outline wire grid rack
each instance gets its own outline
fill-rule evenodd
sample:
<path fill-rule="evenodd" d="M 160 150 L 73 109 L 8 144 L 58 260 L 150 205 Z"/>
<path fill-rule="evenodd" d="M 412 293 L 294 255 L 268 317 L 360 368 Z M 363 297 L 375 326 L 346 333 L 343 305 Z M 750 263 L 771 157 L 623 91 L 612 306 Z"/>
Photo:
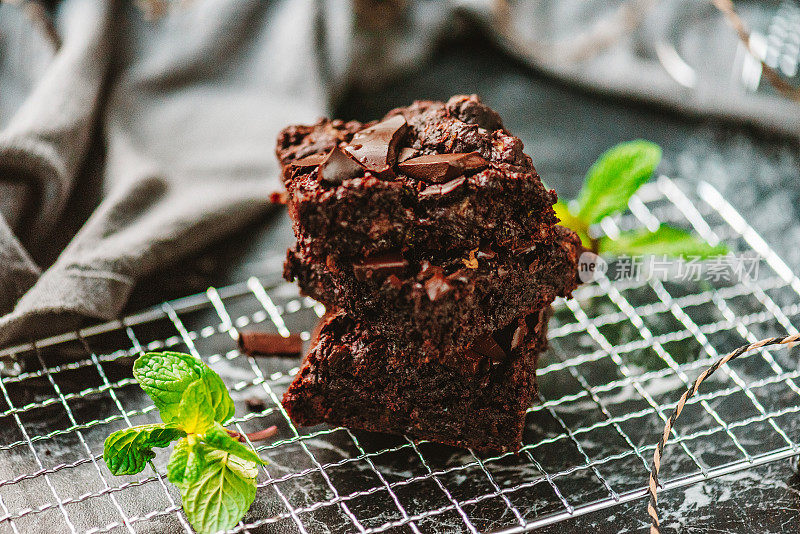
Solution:
<path fill-rule="evenodd" d="M 643 497 L 650 456 L 663 425 L 685 385 L 722 353 L 762 337 L 795 330 L 800 307 L 800 280 L 743 218 L 707 183 L 694 188 L 662 176 L 630 200 L 630 214 L 603 222 L 602 229 L 611 236 L 622 230 L 668 223 L 692 230 L 711 243 L 725 241 L 737 252 L 755 251 L 761 258 L 758 272 L 734 281 L 673 282 L 656 278 L 600 279 L 579 289 L 572 300 L 556 302 L 550 333 L 551 345 L 538 370 L 542 398 L 530 408 L 521 453 L 489 456 L 408 439 L 328 427 L 296 428 L 278 402 L 299 364 L 294 359 L 253 359 L 236 351 L 233 330 L 251 325 L 285 334 L 300 331 L 306 340 L 323 308 L 310 299 L 299 298 L 293 285 L 258 279 L 165 303 L 139 314 L 0 352 L 0 356 L 16 355 L 28 364 L 0 380 L 0 532 L 192 532 L 181 511 L 179 495 L 164 477 L 168 453 L 161 450 L 146 471 L 136 476 L 112 477 L 101 458 L 103 440 L 112 430 L 159 420 L 154 407 L 130 376 L 130 363 L 142 351 L 168 349 L 193 353 L 219 372 L 232 391 L 237 407 L 234 429 L 245 433 L 276 424 L 280 430 L 270 443 L 251 444 L 270 463 L 259 473 L 256 503 L 233 532 L 523 532 Z M 662 474 L 666 491 L 798 454 L 799 369 L 789 350 L 760 350 L 729 363 L 690 400 L 667 447 Z"/>

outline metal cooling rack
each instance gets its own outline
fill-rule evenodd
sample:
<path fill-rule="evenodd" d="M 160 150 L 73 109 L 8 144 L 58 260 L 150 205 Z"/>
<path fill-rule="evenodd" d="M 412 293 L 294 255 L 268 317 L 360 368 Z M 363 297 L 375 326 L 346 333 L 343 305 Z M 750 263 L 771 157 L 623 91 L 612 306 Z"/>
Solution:
<path fill-rule="evenodd" d="M 542 398 L 529 410 L 523 448 L 518 455 L 484 456 L 423 442 L 329 427 L 295 428 L 278 401 L 298 367 L 295 359 L 253 359 L 238 353 L 230 333 L 249 324 L 286 334 L 298 330 L 306 337 L 323 310 L 311 300 L 298 298 L 293 285 L 258 279 L 169 302 L 137 315 L 0 352 L 0 356 L 15 355 L 28 363 L 0 381 L 0 532 L 192 532 L 181 512 L 179 495 L 164 479 L 167 452 L 159 452 L 149 469 L 137 476 L 111 477 L 101 458 L 103 440 L 110 432 L 131 425 L 158 421 L 158 413 L 130 376 L 130 361 L 144 350 L 183 350 L 201 357 L 225 379 L 237 404 L 235 428 L 244 434 L 276 423 L 280 431 L 271 443 L 252 444 L 270 463 L 260 471 L 258 496 L 249 514 L 232 532 L 523 532 L 644 497 L 650 456 L 665 419 L 688 382 L 720 354 L 758 338 L 795 330 L 800 309 L 800 279 L 714 188 L 704 183 L 694 190 L 662 176 L 630 201 L 631 214 L 602 223 L 606 233 L 666 222 L 692 230 L 712 244 L 723 240 L 737 252 L 755 251 L 762 259 L 757 273 L 737 281 L 674 282 L 660 279 L 601 279 L 578 290 L 573 300 L 556 303 L 550 331 L 551 345 L 539 369 Z M 796 455 L 800 405 L 799 370 L 790 350 L 764 350 L 744 356 L 723 368 L 688 403 L 668 445 L 662 472 L 665 491 Z M 247 410 L 245 399 L 263 399 L 263 407 Z"/>

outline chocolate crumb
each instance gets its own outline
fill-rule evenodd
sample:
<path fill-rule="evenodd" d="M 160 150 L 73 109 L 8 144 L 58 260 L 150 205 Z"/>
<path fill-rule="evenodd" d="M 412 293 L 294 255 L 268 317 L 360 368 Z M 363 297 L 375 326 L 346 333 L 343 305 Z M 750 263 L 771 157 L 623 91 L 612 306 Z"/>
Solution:
<path fill-rule="evenodd" d="M 249 397 L 245 399 L 245 404 L 248 409 L 255 412 L 259 412 L 266 409 L 266 404 L 264 400 L 260 398 L 256 397 Z"/>
<path fill-rule="evenodd" d="M 487 248 L 480 248 L 477 253 L 477 258 L 483 258 L 491 260 L 491 259 L 495 258 L 497 254 L 492 250 L 490 248 L 486 247 Z"/>
<path fill-rule="evenodd" d="M 424 285 L 428 296 L 431 301 L 433 302 L 453 289 L 441 272 L 436 274 L 426 281 Z"/>
<path fill-rule="evenodd" d="M 280 192 L 270 192 L 269 199 L 270 203 L 275 204 L 283 205 L 287 204 L 288 200 L 288 194 L 285 190 Z"/>
<path fill-rule="evenodd" d="M 521 345 L 528 334 L 528 329 L 525 320 L 520 321 L 517 327 L 514 331 L 511 342 L 511 349 L 515 349 Z"/>
<path fill-rule="evenodd" d="M 302 352 L 303 343 L 299 334 L 292 334 L 288 337 L 284 337 L 276 333 L 272 333 L 256 331 L 239 331 L 239 348 L 241 352 L 250 356 L 299 356 Z"/>
<path fill-rule="evenodd" d="M 476 269 L 480 266 L 478 260 L 476 257 L 476 253 L 479 249 L 477 248 L 469 251 L 469 257 L 462 260 L 467 268 L 472 269 Z"/>
<path fill-rule="evenodd" d="M 393 274 L 391 274 L 387 279 L 388 284 L 394 289 L 399 291 L 402 287 L 402 282 L 399 278 L 399 277 Z"/>

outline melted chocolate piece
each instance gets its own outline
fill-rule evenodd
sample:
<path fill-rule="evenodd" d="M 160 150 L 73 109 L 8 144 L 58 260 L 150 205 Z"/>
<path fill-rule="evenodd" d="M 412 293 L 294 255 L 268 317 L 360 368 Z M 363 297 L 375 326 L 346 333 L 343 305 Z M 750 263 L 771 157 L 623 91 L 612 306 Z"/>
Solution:
<path fill-rule="evenodd" d="M 410 147 L 406 147 L 401 149 L 397 157 L 397 162 L 400 163 L 412 158 L 416 156 L 418 152 L 417 150 Z"/>
<path fill-rule="evenodd" d="M 346 146 L 345 150 L 368 170 L 381 178 L 393 178 L 392 166 L 397 158 L 397 146 L 408 127 L 405 118 L 401 115 L 396 115 L 392 117 L 358 132 L 354 135 L 350 144 Z"/>
<path fill-rule="evenodd" d="M 506 356 L 506 352 L 500 346 L 491 335 L 486 335 L 475 340 L 470 348 L 472 351 L 495 362 L 499 362 L 504 360 Z"/>
<path fill-rule="evenodd" d="M 294 167 L 313 167 L 321 164 L 326 158 L 326 154 L 312 154 L 312 155 L 292 161 L 290 165 Z"/>
<path fill-rule="evenodd" d="M 408 261 L 397 251 L 390 252 L 370 257 L 359 263 L 353 265 L 354 275 L 360 281 L 364 281 L 376 277 L 384 278 L 390 275 L 398 275 L 403 273 L 408 266 Z"/>
<path fill-rule="evenodd" d="M 425 199 L 439 196 L 443 196 L 455 190 L 465 182 L 466 178 L 462 176 L 443 184 L 438 184 L 432 185 L 422 190 L 418 195 L 420 199 Z"/>
<path fill-rule="evenodd" d="M 346 152 L 341 147 L 336 147 L 326 156 L 324 161 L 319 165 L 319 176 L 321 180 L 331 183 L 340 183 L 347 179 L 358 177 L 363 174 L 364 168 Z"/>
<path fill-rule="evenodd" d="M 417 179 L 433 183 L 442 183 L 468 172 L 478 171 L 487 167 L 488 163 L 477 151 L 468 153 L 456 153 L 424 155 L 401 162 L 398 166 L 405 174 Z"/>

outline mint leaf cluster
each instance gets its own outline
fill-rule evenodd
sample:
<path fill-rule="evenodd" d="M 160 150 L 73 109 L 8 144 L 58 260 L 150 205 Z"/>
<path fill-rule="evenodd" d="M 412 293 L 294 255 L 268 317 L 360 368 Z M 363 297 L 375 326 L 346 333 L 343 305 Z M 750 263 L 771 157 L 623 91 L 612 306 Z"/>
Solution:
<path fill-rule="evenodd" d="M 598 223 L 605 217 L 615 215 L 626 210 L 631 197 L 642 185 L 650 180 L 661 159 L 662 151 L 658 145 L 643 139 L 618 144 L 607 151 L 594 163 L 587 173 L 584 184 L 576 200 L 569 205 L 559 200 L 554 208 L 562 224 L 574 230 L 587 248 L 599 253 L 605 252 L 618 255 L 664 254 L 670 256 L 693 256 L 704 258 L 726 254 L 727 250 L 723 245 L 712 246 L 683 230 L 662 224 L 654 233 L 645 229 L 622 233 L 616 240 L 605 237 L 598 239 L 590 238 L 589 227 Z"/>
<path fill-rule="evenodd" d="M 223 426 L 234 415 L 234 404 L 221 378 L 203 362 L 191 355 L 173 352 L 144 354 L 135 361 L 133 368 L 134 376 L 160 412 L 163 423 L 138 426 L 114 432 L 105 440 L 103 458 L 113 475 L 128 475 L 141 472 L 155 455 L 153 447 L 165 448 L 177 440 L 168 464 L 168 480 L 180 489 L 184 510 L 191 524 L 198 532 L 209 533 L 232 528 L 241 520 L 255 498 L 257 466 L 265 464 L 256 453 L 233 437 Z"/>

